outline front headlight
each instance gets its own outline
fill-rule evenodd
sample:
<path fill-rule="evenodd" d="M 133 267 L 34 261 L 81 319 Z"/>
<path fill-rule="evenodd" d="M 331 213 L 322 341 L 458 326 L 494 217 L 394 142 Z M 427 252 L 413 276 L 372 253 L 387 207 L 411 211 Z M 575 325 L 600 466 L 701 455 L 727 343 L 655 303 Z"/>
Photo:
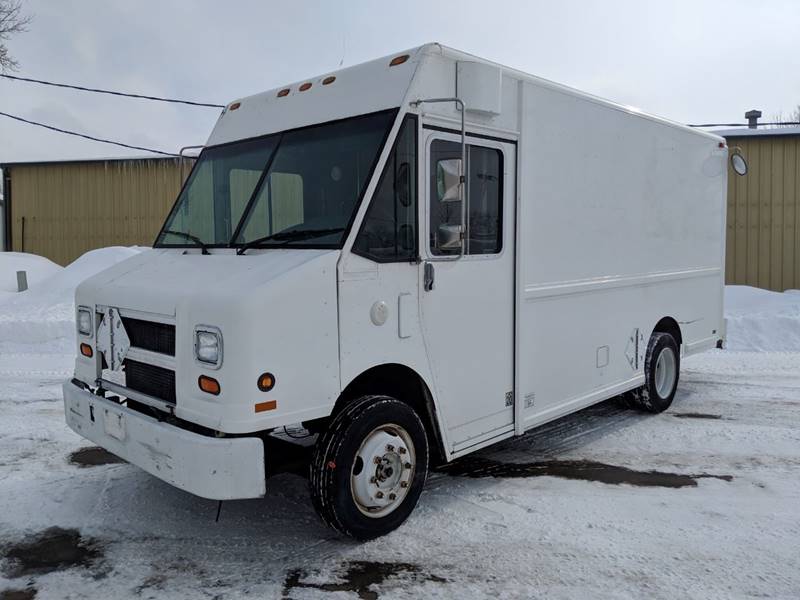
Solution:
<path fill-rule="evenodd" d="M 197 326 L 195 329 L 195 337 L 194 346 L 196 359 L 202 363 L 217 368 L 222 364 L 222 335 L 218 328 L 207 326 Z"/>
<path fill-rule="evenodd" d="M 79 307 L 77 313 L 77 328 L 80 334 L 92 337 L 92 311 L 87 307 Z"/>

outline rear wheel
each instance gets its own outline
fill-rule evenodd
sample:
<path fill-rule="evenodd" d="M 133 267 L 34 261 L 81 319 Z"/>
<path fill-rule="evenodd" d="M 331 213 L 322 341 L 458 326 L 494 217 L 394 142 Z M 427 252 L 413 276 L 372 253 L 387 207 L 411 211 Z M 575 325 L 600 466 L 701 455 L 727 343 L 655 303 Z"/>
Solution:
<path fill-rule="evenodd" d="M 340 532 L 360 540 L 367 540 L 384 535 L 400 526 L 414 509 L 426 481 L 428 465 L 428 447 L 426 434 L 420 418 L 408 405 L 388 396 L 363 396 L 350 404 L 335 417 L 316 444 L 310 470 L 310 488 L 313 505 L 324 522 Z"/>
<path fill-rule="evenodd" d="M 680 362 L 680 357 L 678 345 L 674 338 L 668 333 L 657 332 L 652 335 L 649 343 L 645 360 L 645 385 L 629 394 L 626 398 L 626 402 L 630 407 L 653 413 L 663 412 L 671 405 L 675 395 L 679 378 Z"/>

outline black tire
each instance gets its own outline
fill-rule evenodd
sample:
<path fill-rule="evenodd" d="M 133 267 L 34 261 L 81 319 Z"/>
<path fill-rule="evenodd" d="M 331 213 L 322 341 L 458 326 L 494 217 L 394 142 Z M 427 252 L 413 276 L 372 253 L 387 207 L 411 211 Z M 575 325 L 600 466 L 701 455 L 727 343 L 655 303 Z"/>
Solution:
<path fill-rule="evenodd" d="M 406 404 L 388 396 L 369 395 L 361 397 L 347 405 L 331 422 L 315 445 L 309 479 L 312 503 L 320 518 L 328 525 L 341 533 L 362 541 L 382 536 L 399 527 L 408 517 L 415 507 L 427 478 L 429 449 L 424 425 L 414 410 Z M 378 429 L 389 424 L 403 428 L 413 446 L 414 459 L 413 472 L 408 474 L 407 491 L 392 511 L 384 516 L 367 516 L 362 510 L 356 500 L 351 482 L 355 465 L 362 469 L 377 468 L 357 461 L 357 454 L 365 440 Z"/>
<path fill-rule="evenodd" d="M 652 336 L 648 345 L 645 361 L 644 373 L 645 377 L 645 385 L 640 388 L 629 393 L 626 398 L 627 403 L 633 408 L 652 413 L 659 413 L 667 409 L 671 404 L 677 391 L 680 369 L 680 354 L 677 342 L 669 333 L 655 332 Z M 657 384 L 656 369 L 659 359 L 664 352 L 671 352 L 674 360 L 674 377 L 669 377 L 671 385 L 667 394 L 662 384 L 661 393 Z"/>

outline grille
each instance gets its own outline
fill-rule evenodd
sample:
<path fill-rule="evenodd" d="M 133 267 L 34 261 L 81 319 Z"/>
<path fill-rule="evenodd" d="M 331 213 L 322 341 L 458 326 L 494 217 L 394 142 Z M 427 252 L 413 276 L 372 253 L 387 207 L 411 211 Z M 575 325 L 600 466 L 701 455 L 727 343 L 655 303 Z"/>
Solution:
<path fill-rule="evenodd" d="M 175 356 L 175 326 L 161 323 L 126 317 L 122 317 L 123 324 L 130 340 L 131 345 L 139 348 L 172 356 Z"/>
<path fill-rule="evenodd" d="M 126 377 L 126 386 L 131 389 L 174 404 L 176 400 L 175 383 L 175 372 L 164 368 L 127 359 L 124 362 Z"/>

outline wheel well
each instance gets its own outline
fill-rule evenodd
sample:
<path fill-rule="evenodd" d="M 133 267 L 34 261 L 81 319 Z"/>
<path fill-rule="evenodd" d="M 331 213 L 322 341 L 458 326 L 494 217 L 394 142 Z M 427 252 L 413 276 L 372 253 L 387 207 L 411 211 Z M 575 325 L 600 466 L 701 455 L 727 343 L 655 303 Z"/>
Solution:
<path fill-rule="evenodd" d="M 432 464 L 441 464 L 446 460 L 432 396 L 426 383 L 415 371 L 406 366 L 398 364 L 384 364 L 368 369 L 349 383 L 336 402 L 332 416 L 336 415 L 349 403 L 364 395 L 379 394 L 391 396 L 409 405 L 417 412 L 425 427 L 428 437 L 431 459 Z"/>
<path fill-rule="evenodd" d="M 671 317 L 663 317 L 656 325 L 653 332 L 668 333 L 674 338 L 679 347 L 682 345 L 682 336 L 680 328 L 677 322 Z"/>

